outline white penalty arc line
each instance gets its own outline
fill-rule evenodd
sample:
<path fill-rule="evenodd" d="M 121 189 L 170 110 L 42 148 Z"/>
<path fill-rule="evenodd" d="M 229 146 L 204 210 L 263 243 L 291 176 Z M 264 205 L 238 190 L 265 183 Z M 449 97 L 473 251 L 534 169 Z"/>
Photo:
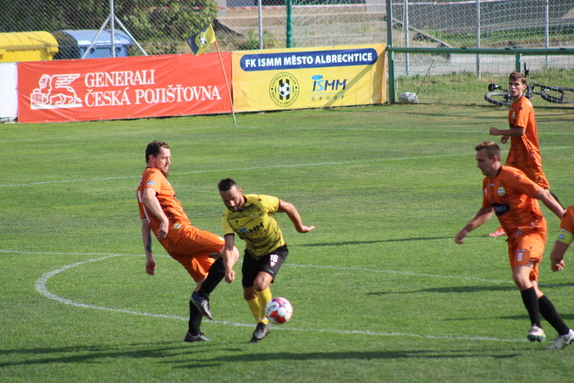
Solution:
<path fill-rule="evenodd" d="M 69 269 L 90 263 L 120 256 L 133 255 L 129 254 L 112 254 L 102 257 L 88 260 L 64 266 L 56 270 L 44 274 L 35 284 L 35 288 L 37 292 L 46 297 L 61 303 L 89 309 L 93 309 L 109 311 L 127 314 L 144 316 L 167 319 L 183 320 L 187 322 L 188 318 L 183 317 L 161 314 L 148 313 L 122 309 L 112 308 L 76 302 L 59 296 L 50 292 L 46 285 L 50 278 Z M 398 336 L 431 339 L 478 341 L 523 342 L 523 339 L 506 339 L 486 337 L 449 336 L 427 335 L 397 332 L 377 332 L 358 330 L 344 330 L 322 329 L 299 328 L 287 327 L 275 327 L 275 329 L 288 331 L 333 333 L 342 335 L 349 334 L 354 334 L 374 336 Z M 357 271 L 381 272 L 399 274 L 429 277 L 446 278 L 455 278 L 488 282 L 509 283 L 505 281 L 496 281 L 463 276 L 459 277 L 455 276 L 448 276 L 395 271 L 345 267 L 304 265 L 290 264 L 290 266 L 299 267 L 311 267 Z M 252 327 L 252 324 L 227 321 L 210 321 L 211 323 L 242 327 Z M 0 250 L 0 253 L 48 254 L 68 254 L 66 253 L 26 252 L 16 252 L 4 250 Z M 166 255 L 158 255 L 160 256 L 169 257 Z M 89 253 L 93 255 L 98 253 Z"/>

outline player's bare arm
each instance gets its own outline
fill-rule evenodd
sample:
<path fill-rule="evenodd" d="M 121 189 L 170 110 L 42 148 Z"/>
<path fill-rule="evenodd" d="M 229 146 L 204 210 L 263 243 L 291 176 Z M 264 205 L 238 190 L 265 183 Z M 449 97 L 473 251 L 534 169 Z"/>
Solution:
<path fill-rule="evenodd" d="M 544 203 L 545 206 L 555 214 L 558 218 L 562 219 L 565 213 L 564 208 L 560 204 L 551 194 L 549 190 L 545 189 L 539 189 L 533 197 L 537 199 Z"/>
<path fill-rule="evenodd" d="M 235 273 L 233 268 L 239 257 L 239 252 L 234 243 L 235 236 L 233 234 L 229 234 L 224 237 L 225 243 L 223 251 L 223 259 L 225 270 L 225 279 L 227 283 L 232 283 L 235 278 Z"/>
<path fill-rule="evenodd" d="M 502 135 L 501 140 L 500 140 L 502 144 L 506 144 L 507 143 L 509 138 L 511 137 L 515 137 L 522 136 L 525 134 L 525 128 L 521 127 L 511 127 L 510 129 L 504 130 L 499 129 L 494 127 L 490 127 L 490 135 Z"/>
<path fill-rule="evenodd" d="M 156 267 L 156 263 L 153 256 L 152 250 L 152 246 L 151 229 L 147 220 L 145 217 L 142 221 L 142 239 L 145 251 L 146 259 L 146 273 L 150 275 L 154 274 Z"/>
<path fill-rule="evenodd" d="M 316 228 L 314 226 L 307 226 L 303 225 L 302 220 L 297 210 L 294 205 L 288 202 L 284 201 L 280 199 L 279 204 L 278 213 L 286 213 L 287 215 L 294 225 L 297 232 L 302 233 L 306 233 Z"/>
<path fill-rule="evenodd" d="M 469 232 L 479 227 L 488 221 L 491 217 L 493 213 L 493 208 L 488 208 L 482 207 L 477 213 L 473 219 L 460 231 L 456 234 L 455 239 L 456 244 L 462 244 L 464 239 Z"/>
<path fill-rule="evenodd" d="M 157 235 L 158 239 L 162 239 L 166 237 L 169 230 L 169 220 L 163 211 L 160 204 L 155 191 L 151 188 L 145 188 L 143 192 L 142 200 L 146 206 L 149 211 L 161 220 L 161 223 Z"/>
<path fill-rule="evenodd" d="M 551 266 L 551 270 L 555 272 L 563 270 L 565 266 L 565 263 L 563 259 L 565 253 L 569 246 L 569 245 L 563 242 L 556 240 L 550 255 Z"/>

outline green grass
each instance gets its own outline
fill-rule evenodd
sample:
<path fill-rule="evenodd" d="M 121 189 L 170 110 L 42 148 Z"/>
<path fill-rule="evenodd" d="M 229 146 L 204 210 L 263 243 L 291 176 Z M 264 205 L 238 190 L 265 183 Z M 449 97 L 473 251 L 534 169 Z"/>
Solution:
<path fill-rule="evenodd" d="M 485 236 L 498 226 L 492 221 L 471 233 L 462 246 L 452 240 L 479 208 L 481 174 L 475 165 L 473 145 L 486 139 L 489 126 L 506 126 L 506 111 L 492 106 L 460 107 L 429 105 L 397 105 L 389 107 L 366 107 L 238 115 L 236 128 L 230 116 L 32 125 L 0 124 L 0 141 L 5 149 L 0 176 L 0 279 L 3 293 L 0 299 L 0 381 L 5 382 L 249 382 L 278 381 L 301 382 L 478 382 L 571 381 L 574 347 L 553 353 L 543 348 L 551 343 L 531 344 L 524 339 L 530 324 L 508 269 L 505 239 Z M 222 205 L 216 186 L 220 179 L 231 176 L 248 192 L 273 194 L 296 204 L 306 225 L 317 225 L 316 231 L 298 235 L 284 214 L 280 218 L 291 252 L 272 289 L 275 296 L 285 296 L 294 304 L 293 321 L 278 327 L 259 345 L 247 344 L 255 325 L 245 304 L 239 282 L 219 285 L 211 300 L 215 321 L 204 321 L 203 330 L 213 341 L 199 344 L 182 343 L 187 327 L 188 301 L 193 285 L 184 270 L 155 243 L 158 265 L 156 276 L 146 276 L 135 191 L 144 163 L 144 148 L 153 138 L 169 142 L 172 149 L 171 182 L 194 225 L 219 234 Z M 565 204 L 574 204 L 572 130 L 574 115 L 570 109 L 537 109 L 544 166 L 554 191 Z M 574 326 L 573 280 L 571 266 L 561 273 L 551 273 L 547 255 L 541 267 L 542 287 L 570 326 Z M 558 228 L 558 220 L 545 209 L 551 234 Z M 545 326 L 550 339 L 556 335 L 550 326 Z"/>
<path fill-rule="evenodd" d="M 429 104 L 476 106 L 489 106 L 488 102 L 483 97 L 488 91 L 488 85 L 492 82 L 507 89 L 508 79 L 508 74 L 501 75 L 488 72 L 492 70 L 498 72 L 498 68 L 482 68 L 481 78 L 477 79 L 476 73 L 464 72 L 456 72 L 440 75 L 432 75 L 420 74 L 413 76 L 401 76 L 397 78 L 396 84 L 397 102 L 401 92 L 415 92 L 419 102 Z M 538 84 L 555 87 L 574 87 L 574 70 L 550 68 L 540 71 L 531 71 L 527 79 L 529 84 Z M 574 108 L 574 103 L 566 103 L 562 104 L 546 102 L 539 95 L 535 95 L 531 100 L 535 108 L 561 108 L 570 109 Z M 448 63 L 441 63 L 441 59 L 429 64 L 428 68 L 430 73 L 443 65 L 448 66 Z M 419 55 L 411 54 L 412 58 L 423 56 L 428 59 L 430 55 Z M 536 86 L 535 90 L 539 92 L 540 88 Z"/>

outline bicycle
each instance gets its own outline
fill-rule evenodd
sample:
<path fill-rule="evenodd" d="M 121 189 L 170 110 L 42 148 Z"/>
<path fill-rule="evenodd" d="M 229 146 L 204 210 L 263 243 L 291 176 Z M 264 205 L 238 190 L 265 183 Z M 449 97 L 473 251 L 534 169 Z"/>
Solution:
<path fill-rule="evenodd" d="M 574 88 L 566 87 L 553 87 L 535 83 L 527 86 L 527 88 L 524 94 L 527 98 L 532 99 L 535 95 L 539 95 L 546 101 L 554 103 L 574 103 Z M 485 100 L 493 104 L 503 106 L 510 106 L 512 102 L 512 98 L 508 90 L 500 86 L 492 83 L 488 85 L 488 91 L 484 96 Z M 526 63 L 525 65 L 525 76 L 528 76 L 529 71 L 526 68 Z M 539 91 L 534 90 L 538 87 Z"/>

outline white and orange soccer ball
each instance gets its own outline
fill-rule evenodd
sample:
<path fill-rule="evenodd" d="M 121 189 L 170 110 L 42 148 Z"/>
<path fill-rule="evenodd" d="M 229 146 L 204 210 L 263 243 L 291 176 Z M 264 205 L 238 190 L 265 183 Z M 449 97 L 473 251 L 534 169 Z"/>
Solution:
<path fill-rule="evenodd" d="M 265 309 L 265 313 L 271 322 L 275 324 L 281 324 L 285 323 L 290 320 L 293 314 L 293 309 L 291 303 L 285 298 L 281 297 L 277 297 L 268 302 Z"/>

